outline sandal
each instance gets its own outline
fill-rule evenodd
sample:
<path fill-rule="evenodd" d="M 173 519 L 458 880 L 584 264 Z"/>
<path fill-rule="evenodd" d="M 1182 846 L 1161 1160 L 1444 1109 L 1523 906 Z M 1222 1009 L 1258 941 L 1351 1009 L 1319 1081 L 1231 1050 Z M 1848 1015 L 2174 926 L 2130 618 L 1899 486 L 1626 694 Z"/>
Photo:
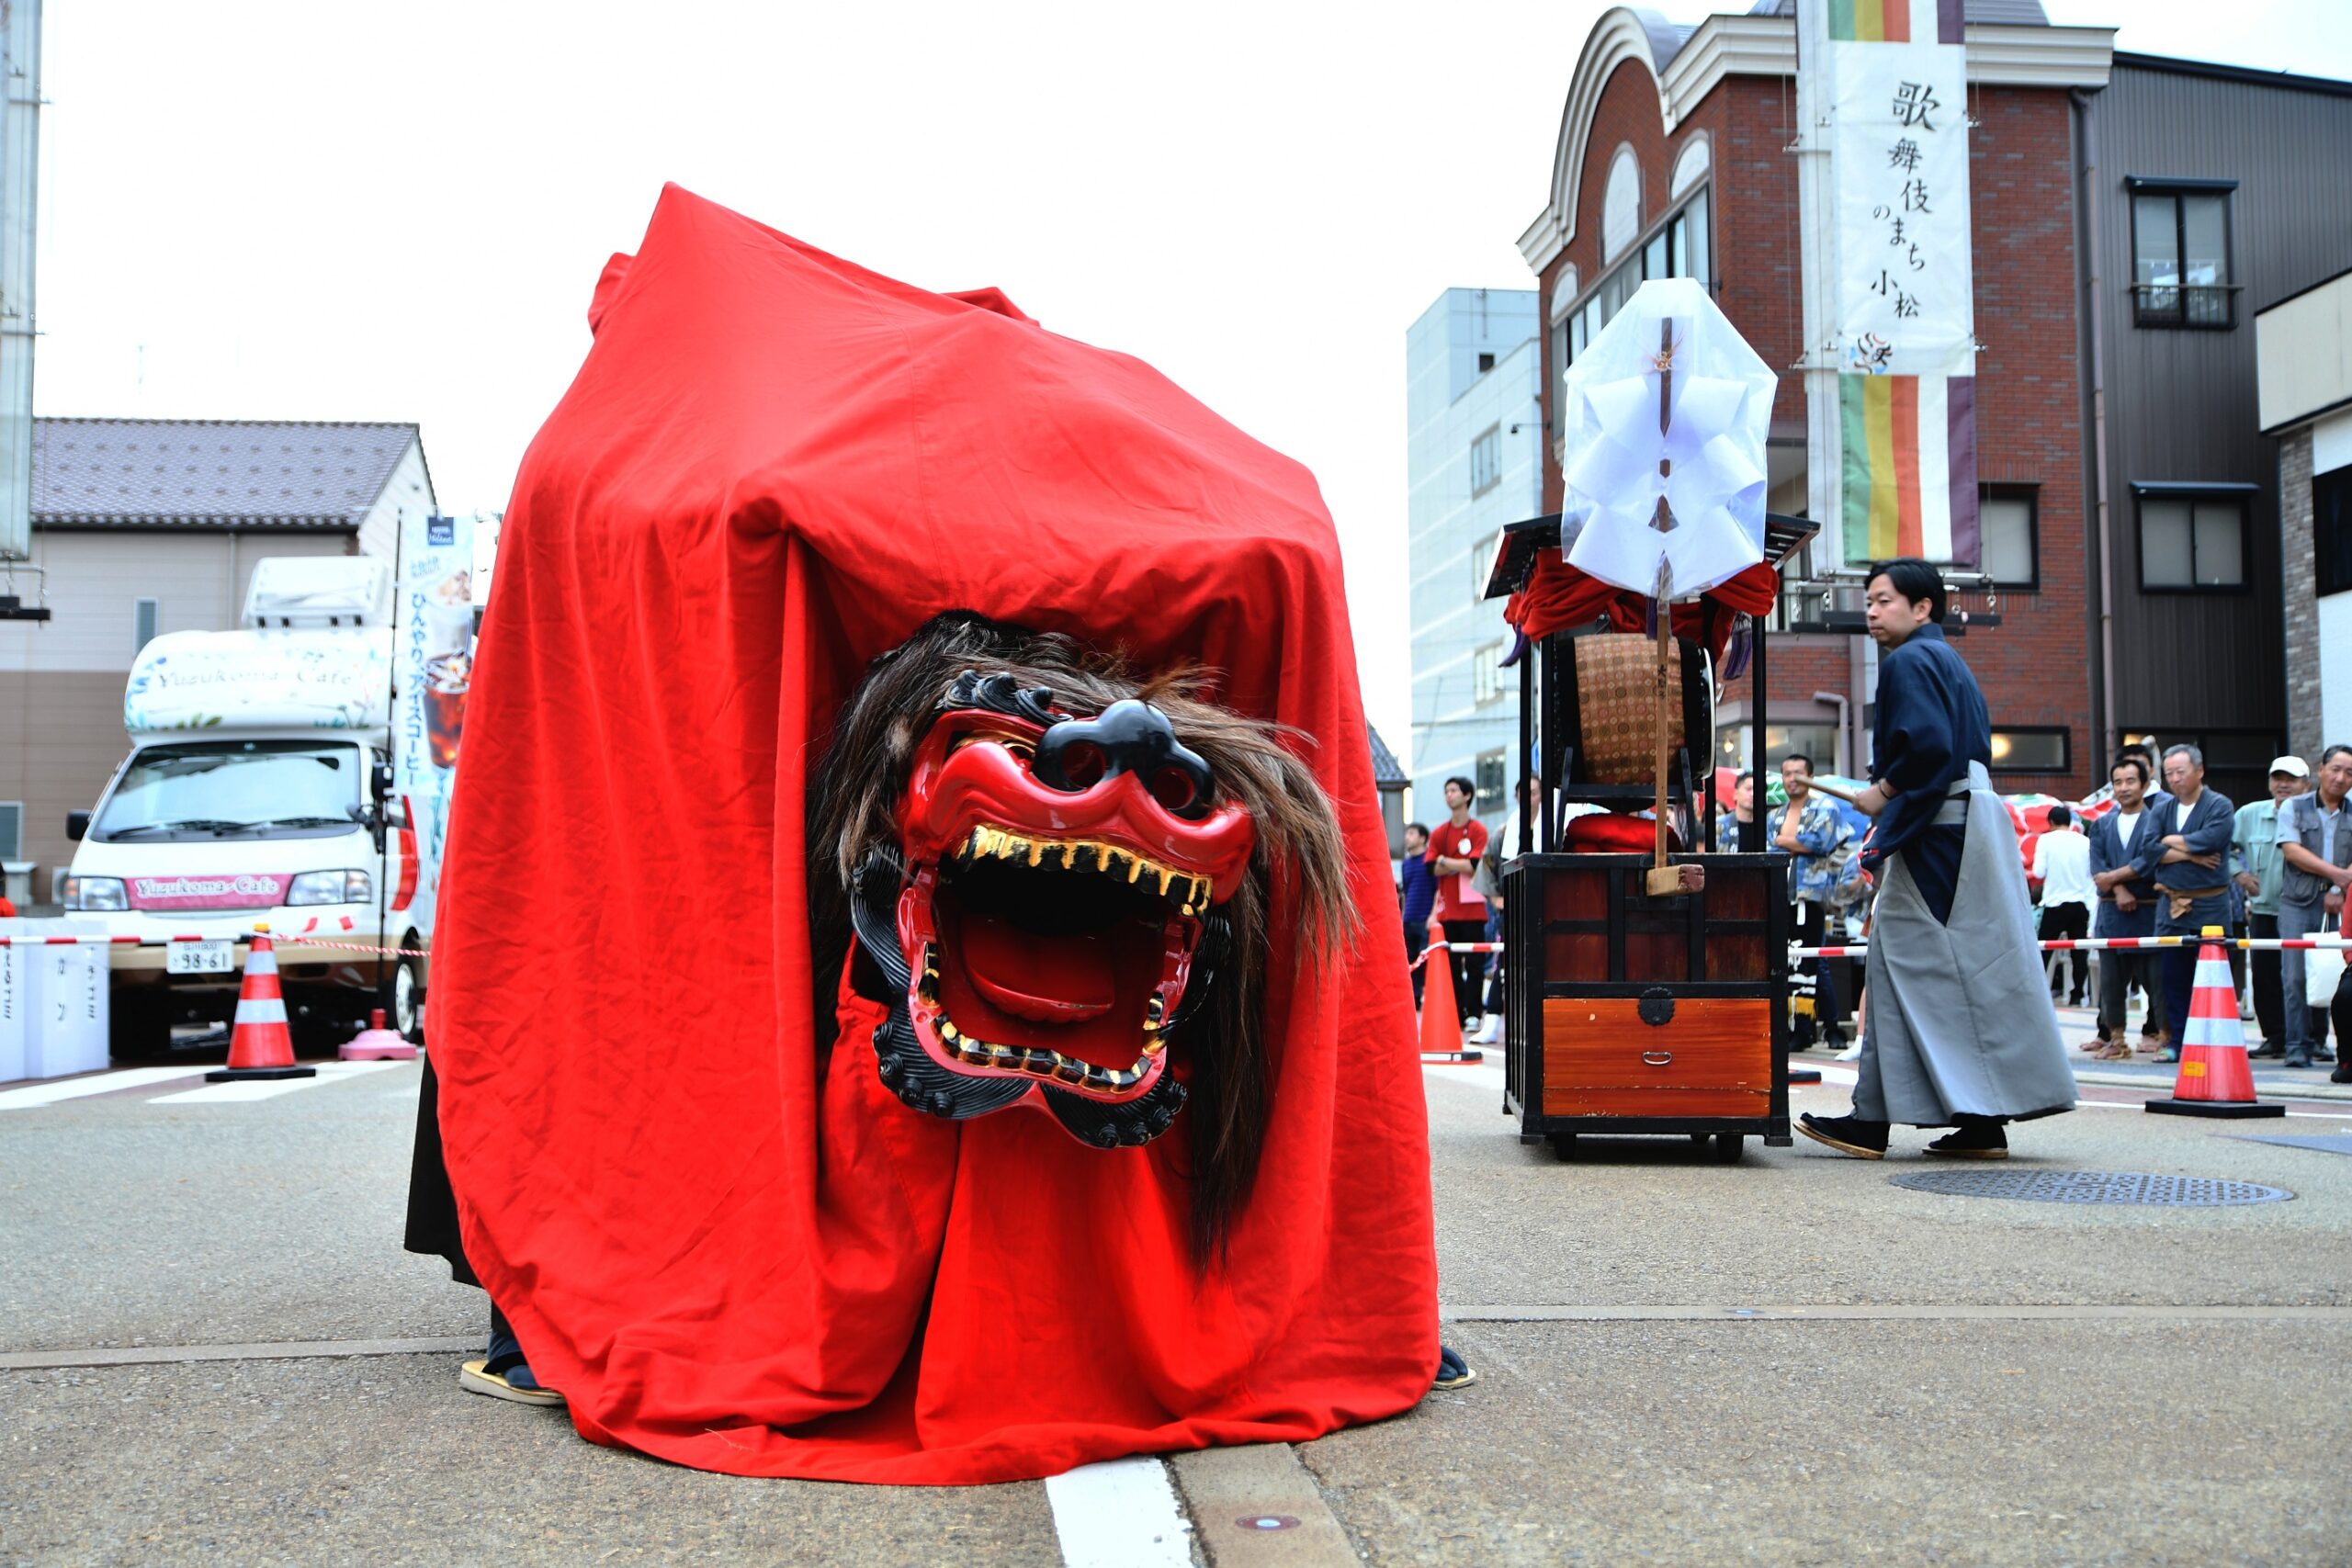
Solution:
<path fill-rule="evenodd" d="M 458 1383 L 468 1391 L 528 1405 L 559 1405 L 566 1403 L 561 1393 L 540 1386 L 532 1373 L 519 1342 L 502 1316 L 495 1316 L 485 1358 L 461 1363 Z"/>
<path fill-rule="evenodd" d="M 1433 1390 L 1442 1392 L 1461 1389 L 1476 1381 L 1477 1374 L 1456 1351 L 1450 1348 L 1442 1346 L 1438 1371 L 1432 1385 Z"/>
<path fill-rule="evenodd" d="M 2133 1054 L 2130 1046 L 2120 1042 L 2110 1042 L 2099 1046 L 2095 1050 L 2092 1057 L 2093 1061 L 2119 1061 L 2129 1060 Z"/>

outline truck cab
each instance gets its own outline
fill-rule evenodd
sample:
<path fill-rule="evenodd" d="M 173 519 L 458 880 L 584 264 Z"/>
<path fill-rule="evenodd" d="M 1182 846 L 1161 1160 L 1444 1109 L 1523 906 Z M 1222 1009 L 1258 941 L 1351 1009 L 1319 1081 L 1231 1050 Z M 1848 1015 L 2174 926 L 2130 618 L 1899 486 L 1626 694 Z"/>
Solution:
<path fill-rule="evenodd" d="M 112 1045 L 119 1059 L 167 1052 L 174 1025 L 231 1018 L 251 934 L 266 930 L 277 946 L 282 989 L 299 1045 L 329 1050 L 379 1005 L 394 1029 L 418 1039 L 432 921 L 417 841 L 390 768 L 393 650 L 388 577 L 379 560 L 345 558 L 268 559 L 256 567 L 241 630 L 166 634 L 143 648 L 126 686 L 125 720 L 131 745 L 92 811 L 68 822 L 79 846 L 61 890 L 67 913 L 110 932 Z"/>

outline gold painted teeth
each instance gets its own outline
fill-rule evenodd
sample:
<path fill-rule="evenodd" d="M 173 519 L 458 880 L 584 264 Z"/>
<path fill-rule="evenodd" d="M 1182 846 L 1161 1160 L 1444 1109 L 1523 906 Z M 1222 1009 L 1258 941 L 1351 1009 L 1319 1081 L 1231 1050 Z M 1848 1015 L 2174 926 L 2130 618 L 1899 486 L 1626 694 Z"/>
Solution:
<path fill-rule="evenodd" d="M 991 1044 L 963 1035 L 951 1021 L 942 1019 L 935 1029 L 941 1040 L 958 1059 L 971 1065 L 1020 1072 L 1071 1086 L 1114 1093 L 1131 1089 L 1141 1081 L 1158 1050 L 1150 1047 L 1128 1070 L 1106 1068 L 1046 1049 Z"/>
<path fill-rule="evenodd" d="M 1154 876 L 1159 896 L 1167 898 L 1174 888 L 1183 915 L 1191 916 L 1205 911 L 1215 897 L 1210 879 L 1193 876 L 1124 849 L 1094 840 L 1052 840 L 1030 839 L 996 827 L 976 826 L 961 852 L 965 858 L 1020 860 L 1034 867 L 1041 864 L 1047 852 L 1056 854 L 1063 870 L 1079 870 L 1082 864 L 1101 874 L 1120 876 L 1132 886 L 1148 874 Z"/>

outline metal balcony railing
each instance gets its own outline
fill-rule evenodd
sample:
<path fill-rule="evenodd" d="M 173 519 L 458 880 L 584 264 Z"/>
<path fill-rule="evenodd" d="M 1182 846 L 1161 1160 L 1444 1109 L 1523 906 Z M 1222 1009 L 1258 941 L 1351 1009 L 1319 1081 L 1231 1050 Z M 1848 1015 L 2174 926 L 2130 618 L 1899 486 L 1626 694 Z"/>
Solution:
<path fill-rule="evenodd" d="M 2234 326 L 2234 299 L 2242 285 L 2134 284 L 2132 288 L 2135 325 L 2227 331 Z"/>

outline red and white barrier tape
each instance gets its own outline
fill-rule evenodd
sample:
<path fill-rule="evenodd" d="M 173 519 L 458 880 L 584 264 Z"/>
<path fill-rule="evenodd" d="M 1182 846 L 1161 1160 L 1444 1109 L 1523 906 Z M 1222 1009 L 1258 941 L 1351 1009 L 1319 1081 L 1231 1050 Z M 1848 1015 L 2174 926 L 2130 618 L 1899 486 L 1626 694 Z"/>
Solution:
<path fill-rule="evenodd" d="M 144 938 L 130 935 L 85 934 L 21 938 L 0 936 L 0 948 L 41 946 L 92 945 L 164 947 L 181 942 L 227 940 L 243 945 L 251 942 L 254 933 L 242 932 L 230 936 L 175 935 L 168 938 Z M 270 933 L 274 945 L 300 944 L 345 952 L 379 955 L 428 957 L 428 951 L 330 941 L 303 935 Z"/>
<path fill-rule="evenodd" d="M 1426 962 L 1431 953 L 1448 952 L 1499 953 L 1505 951 L 1505 944 L 1498 942 L 1439 942 L 1428 943 L 1408 967 L 1408 972 L 1419 969 Z"/>
<path fill-rule="evenodd" d="M 2247 951 L 2352 951 L 2352 939 L 2339 938 L 2298 939 L 2210 938 L 2198 936 L 2166 936 L 2143 938 L 2087 939 L 2052 939 L 2037 943 L 2043 952 L 2164 949 L 2211 945 Z M 1800 959 L 1865 957 L 1870 950 L 1866 944 L 1817 947 L 1791 947 L 1790 956 Z"/>

